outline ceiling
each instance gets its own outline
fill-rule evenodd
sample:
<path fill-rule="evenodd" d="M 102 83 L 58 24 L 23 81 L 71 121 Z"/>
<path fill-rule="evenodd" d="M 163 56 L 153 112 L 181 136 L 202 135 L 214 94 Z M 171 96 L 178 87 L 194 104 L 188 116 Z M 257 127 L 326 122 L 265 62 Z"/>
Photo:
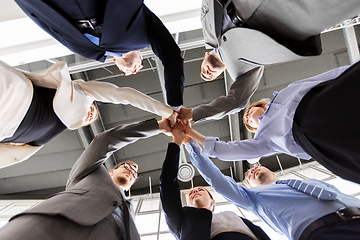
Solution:
<path fill-rule="evenodd" d="M 149 48 L 141 51 L 144 57 L 144 68 L 136 75 L 125 77 L 110 60 L 102 63 L 86 59 L 70 52 L 35 25 L 26 17 L 12 0 L 1 0 L 4 5 L 0 11 L 0 30 L 14 33 L 0 39 L 0 60 L 25 71 L 35 72 L 46 68 L 56 61 L 67 61 L 73 79 L 105 81 L 113 83 L 121 87 L 132 87 L 164 103 L 163 92 L 161 86 L 163 79 L 162 66 Z M 27 161 L 0 170 L 0 199 L 42 199 L 50 194 L 63 190 L 71 167 L 82 152 L 96 134 L 117 125 L 157 117 L 130 106 L 99 103 L 100 119 L 93 125 L 74 131 L 66 130 L 47 144 L 36 154 Z M 149 0 L 144 2 L 160 17 L 171 32 L 181 48 L 184 59 L 185 78 L 184 107 L 193 107 L 209 102 L 215 98 L 226 94 L 225 83 L 232 80 L 226 74 L 211 82 L 204 82 L 199 75 L 200 66 L 205 50 L 199 17 L 201 0 L 168 1 Z M 309 77 L 350 63 L 343 31 L 339 29 L 322 33 L 323 51 L 321 56 L 285 63 L 267 66 L 259 87 L 251 101 L 266 97 L 271 98 L 273 91 L 277 91 L 294 81 Z M 162 134 L 145 140 L 141 140 L 120 150 L 105 163 L 109 169 L 116 163 L 126 160 L 131 160 L 139 164 L 141 178 L 136 182 L 131 191 L 132 195 L 158 191 L 159 177 L 167 146 L 172 139 Z M 251 137 L 241 124 L 241 113 L 216 121 L 207 121 L 195 124 L 194 128 L 204 135 L 220 137 L 224 141 Z M 226 174 L 232 175 L 237 181 L 241 180 L 243 171 L 248 164 L 219 161 L 215 158 L 214 163 Z M 300 164 L 298 159 L 280 154 L 281 167 L 285 169 Z M 261 159 L 262 164 L 275 171 L 280 169 L 277 156 Z M 205 184 L 197 172 L 192 182 L 181 183 L 182 188 Z M 354 27 L 358 40 L 360 35 L 360 26 Z M 190 162 L 187 152 L 182 161 Z"/>

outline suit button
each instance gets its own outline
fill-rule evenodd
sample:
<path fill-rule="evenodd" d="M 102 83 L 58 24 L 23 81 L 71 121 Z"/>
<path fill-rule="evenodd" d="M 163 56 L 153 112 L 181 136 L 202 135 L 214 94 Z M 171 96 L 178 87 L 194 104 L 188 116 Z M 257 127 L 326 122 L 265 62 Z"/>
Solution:
<path fill-rule="evenodd" d="M 226 41 L 227 41 L 227 40 L 226 36 L 223 36 L 223 40 Z"/>
<path fill-rule="evenodd" d="M 113 206 L 117 206 L 118 204 L 118 202 L 117 201 L 113 201 L 112 204 Z"/>

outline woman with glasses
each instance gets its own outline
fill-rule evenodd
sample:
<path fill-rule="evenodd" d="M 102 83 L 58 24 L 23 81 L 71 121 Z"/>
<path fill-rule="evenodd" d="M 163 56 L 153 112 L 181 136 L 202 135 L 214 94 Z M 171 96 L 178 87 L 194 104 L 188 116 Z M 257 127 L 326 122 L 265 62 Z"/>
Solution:
<path fill-rule="evenodd" d="M 255 132 L 254 138 L 238 141 L 222 142 L 217 138 L 204 136 L 187 127 L 186 133 L 198 142 L 204 146 L 204 152 L 211 157 L 217 157 L 222 160 L 229 161 L 235 161 L 251 159 L 281 153 L 285 153 L 298 158 L 307 159 L 313 158 L 330 170 L 341 177 L 355 182 L 360 183 L 360 150 L 358 146 L 360 142 L 360 112 L 357 106 L 360 87 L 360 61 L 350 66 L 341 67 L 319 75 L 293 83 L 279 92 L 271 102 L 262 100 L 251 105 L 245 110 L 244 119 L 245 126 L 251 131 Z"/>
<path fill-rule="evenodd" d="M 188 200 L 189 206 L 182 207 L 179 185 L 177 181 L 177 176 L 179 164 L 179 160 L 180 146 L 184 139 L 185 135 L 180 124 L 177 124 L 172 131 L 173 141 L 169 143 L 166 157 L 164 162 L 160 179 L 160 194 L 167 224 L 172 234 L 179 240 L 205 240 L 209 239 L 216 240 L 269 240 L 268 236 L 259 227 L 252 224 L 249 220 L 238 217 L 235 213 L 227 211 L 222 213 L 214 214 L 215 201 L 209 191 L 203 187 L 196 187 L 191 190 L 188 195 Z M 190 140 L 189 138 L 185 142 Z"/>
<path fill-rule="evenodd" d="M 134 89 L 126 87 L 122 88 L 110 83 L 105 82 L 91 81 L 86 82 L 80 79 L 72 81 L 67 66 L 65 62 L 58 62 L 46 70 L 38 74 L 26 73 L 11 67 L 0 61 L 0 102 L 2 107 L 0 111 L 0 152 L 1 156 L 0 161 L 0 168 L 20 162 L 27 159 L 40 149 L 41 147 L 63 131 L 67 129 L 76 129 L 89 124 L 96 120 L 98 113 L 97 109 L 93 103 L 95 101 L 118 104 L 128 104 L 166 118 L 174 123 L 176 116 L 171 107 L 167 106 L 156 100 Z"/>

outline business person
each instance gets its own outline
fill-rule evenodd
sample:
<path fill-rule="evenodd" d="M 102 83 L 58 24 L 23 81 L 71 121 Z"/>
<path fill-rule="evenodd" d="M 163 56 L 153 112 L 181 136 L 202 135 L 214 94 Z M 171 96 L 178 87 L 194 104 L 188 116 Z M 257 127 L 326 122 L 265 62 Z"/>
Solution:
<path fill-rule="evenodd" d="M 251 159 L 281 153 L 285 153 L 298 158 L 307 159 L 313 158 L 334 173 L 345 179 L 360 183 L 360 150 L 357 146 L 360 141 L 360 128 L 358 122 L 360 114 L 356 106 L 358 89 L 360 89 L 360 61 L 350 66 L 341 67 L 310 78 L 295 82 L 280 91 L 273 99 L 269 105 L 263 102 L 252 104 L 244 113 L 244 124 L 256 132 L 254 138 L 238 141 L 223 142 L 214 137 L 206 137 L 191 129 L 187 134 L 204 146 L 205 153 L 211 157 L 217 157 L 222 160 L 235 161 Z M 348 131 L 343 130 L 346 126 Z"/>
<path fill-rule="evenodd" d="M 215 205 L 215 201 L 209 191 L 202 187 L 196 187 L 191 190 L 188 195 L 189 201 L 189 207 L 182 207 L 180 192 L 180 188 L 177 179 L 179 160 L 180 146 L 185 137 L 181 124 L 176 124 L 172 130 L 173 140 L 168 146 L 166 157 L 164 162 L 160 179 L 160 193 L 162 204 L 164 210 L 166 222 L 172 234 L 179 240 L 205 240 L 209 239 L 216 240 L 234 239 L 239 240 L 269 240 L 268 236 L 265 234 L 261 228 L 253 224 L 248 220 L 238 216 L 233 212 L 227 211 L 215 214 L 213 213 Z"/>
<path fill-rule="evenodd" d="M 242 110 L 259 85 L 263 72 L 264 65 L 290 61 L 300 59 L 305 56 L 315 56 L 321 54 L 321 40 L 319 34 L 327 28 L 358 15 L 360 11 L 360 5 L 358 0 L 343 1 L 337 0 L 304 1 L 292 0 L 284 2 L 277 0 L 258 0 L 254 1 L 234 0 L 203 0 L 201 18 L 204 38 L 207 48 L 215 49 L 205 53 L 204 59 L 201 66 L 201 77 L 207 81 L 213 80 L 226 69 L 231 77 L 235 82 L 231 85 L 228 95 L 219 97 L 208 104 L 203 104 L 191 109 L 182 108 L 182 118 L 185 122 L 190 119 L 197 121 L 213 119 L 220 119 L 225 116 Z"/>
<path fill-rule="evenodd" d="M 216 191 L 222 195 L 229 201 L 241 208 L 254 213 L 276 231 L 281 232 L 290 240 L 326 240 L 330 239 L 339 240 L 354 240 L 359 238 L 360 232 L 360 200 L 353 196 L 347 195 L 341 192 L 334 186 L 328 183 L 315 179 L 280 181 L 273 172 L 262 166 L 256 166 L 245 173 L 245 180 L 251 188 L 247 188 L 237 183 L 231 177 L 223 175 L 211 160 L 203 153 L 201 148 L 196 141 L 191 140 L 186 143 L 186 147 L 191 157 L 191 161 L 203 177 Z"/>
<path fill-rule="evenodd" d="M 0 102 L 2 107 L 0 110 L 1 119 L 0 117 L 0 168 L 17 163 L 27 159 L 40 149 L 46 143 L 66 129 L 76 129 L 90 123 L 96 119 L 97 110 L 93 102 L 96 101 L 119 104 L 131 104 L 131 105 L 169 119 L 174 123 L 176 116 L 171 107 L 167 106 L 148 96 L 132 88 L 120 88 L 113 84 L 105 82 L 92 81 L 86 82 L 80 79 L 72 81 L 65 62 L 58 62 L 43 72 L 35 74 L 22 72 L 0 61 Z"/>
<path fill-rule="evenodd" d="M 136 0 L 132 1 L 124 0 L 110 0 L 106 1 L 98 0 L 63 1 L 53 0 L 48 1 L 34 0 L 15 0 L 20 7 L 35 23 L 61 43 L 72 51 L 85 57 L 99 61 L 104 62 L 107 56 L 114 56 L 118 67 L 126 74 L 136 73 L 141 67 L 141 57 L 138 50 L 151 46 L 154 53 L 159 57 L 164 67 L 164 72 L 167 101 L 169 105 L 175 108 L 179 108 L 182 104 L 184 74 L 183 71 L 183 59 L 181 56 L 181 52 L 171 35 L 161 21 L 144 5 L 143 0 Z"/>
<path fill-rule="evenodd" d="M 161 131 L 171 131 L 166 119 L 158 122 L 155 118 L 140 122 L 121 125 L 97 135 L 75 163 L 71 170 L 66 186 L 65 191 L 55 194 L 39 204 L 11 218 L 9 222 L 0 229 L 0 240 L 18 240 L 22 239 L 35 240 L 62 239 L 113 239 L 136 240 L 140 239 L 139 235 L 134 224 L 132 207 L 124 194 L 124 190 L 129 190 L 137 178 L 138 165 L 131 161 L 126 161 L 117 165 L 109 173 L 103 164 L 112 153 L 140 139 L 145 139 L 158 134 Z"/>

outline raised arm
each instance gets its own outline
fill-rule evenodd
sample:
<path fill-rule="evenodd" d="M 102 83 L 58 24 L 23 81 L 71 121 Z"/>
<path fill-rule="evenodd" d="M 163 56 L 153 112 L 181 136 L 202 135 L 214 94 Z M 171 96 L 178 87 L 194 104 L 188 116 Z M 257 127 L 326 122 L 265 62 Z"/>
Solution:
<path fill-rule="evenodd" d="M 207 183 L 216 191 L 222 195 L 228 200 L 245 209 L 252 208 L 253 204 L 251 200 L 249 195 L 249 191 L 240 185 L 235 182 L 232 178 L 224 175 L 215 165 L 202 151 L 200 146 L 193 140 L 187 142 L 185 146 L 190 155 L 192 163 L 197 169 Z"/>
<path fill-rule="evenodd" d="M 201 120 L 220 119 L 227 115 L 239 112 L 243 109 L 250 98 L 256 90 L 259 84 L 261 78 L 263 74 L 263 67 L 257 67 L 245 73 L 236 79 L 236 80 L 231 86 L 226 96 L 222 96 L 214 100 L 208 104 L 204 104 L 196 107 L 192 109 L 192 118 L 194 122 L 200 121 Z"/>
<path fill-rule="evenodd" d="M 180 188 L 178 183 L 177 176 L 179 164 L 179 158 L 180 150 L 179 146 L 185 136 L 180 133 L 182 132 L 174 129 L 172 133 L 174 137 L 173 142 L 169 144 L 165 160 L 163 164 L 162 170 L 160 178 L 160 195 L 164 211 L 167 224 L 172 233 L 179 237 L 180 235 L 181 224 L 183 219 L 182 210 L 182 206 L 180 194 Z M 179 126 L 176 124 L 175 129 Z"/>
<path fill-rule="evenodd" d="M 164 68 L 164 73 L 166 94 L 167 102 L 170 106 L 175 107 L 180 107 L 183 103 L 183 92 L 184 88 L 183 84 L 184 80 L 184 67 L 183 65 L 184 61 L 181 55 L 181 51 L 170 33 L 158 17 L 145 7 L 144 12 L 147 17 L 147 29 L 150 43 L 153 51 L 156 55 L 161 61 Z"/>
<path fill-rule="evenodd" d="M 121 125 L 106 131 L 97 135 L 75 163 L 71 170 L 66 187 L 69 188 L 70 186 L 100 167 L 112 153 L 124 147 L 129 144 L 138 141 L 136 140 L 147 138 L 159 134 L 159 125 L 155 118 L 145 121 L 134 123 Z"/>
<path fill-rule="evenodd" d="M 147 111 L 166 118 L 170 117 L 174 113 L 171 107 L 166 105 L 143 93 L 132 88 L 126 87 L 119 87 L 111 83 L 104 82 L 94 81 L 85 82 L 80 80 L 75 80 L 79 85 L 82 91 L 88 96 L 94 100 L 102 102 L 118 104 L 129 104 L 140 109 Z"/>

